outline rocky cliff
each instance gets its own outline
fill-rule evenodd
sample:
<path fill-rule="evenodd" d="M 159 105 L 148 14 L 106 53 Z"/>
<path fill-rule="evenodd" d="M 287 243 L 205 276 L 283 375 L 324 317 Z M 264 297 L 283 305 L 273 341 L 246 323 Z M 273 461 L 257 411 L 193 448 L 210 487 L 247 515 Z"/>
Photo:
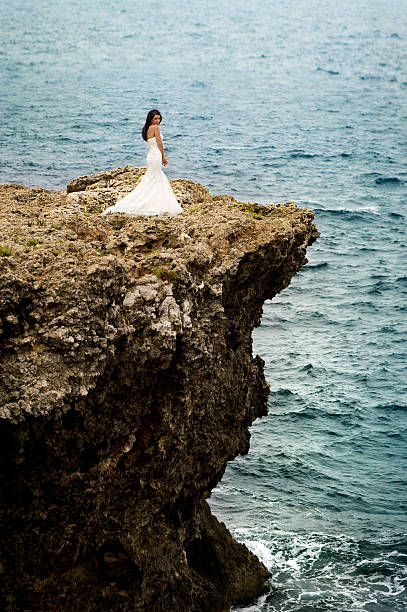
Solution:
<path fill-rule="evenodd" d="M 221 478 L 228 460 L 249 450 L 249 424 L 267 411 L 267 387 L 260 358 L 252 356 L 252 329 L 260 323 L 263 302 L 283 289 L 305 261 L 306 248 L 317 236 L 312 213 L 291 203 L 269 207 L 238 202 L 230 196 L 213 196 L 202 186 L 186 179 L 171 182 L 185 213 L 177 217 L 142 218 L 116 214 L 101 218 L 98 213 L 134 187 L 144 170 L 127 167 L 77 179 L 60 192 L 14 185 L 0 185 L 0 453 L 1 457 L 0 544 L 2 607 L 7 610 L 128 611 L 218 612 L 258 594 L 269 574 L 265 567 L 212 516 L 205 500 Z"/>

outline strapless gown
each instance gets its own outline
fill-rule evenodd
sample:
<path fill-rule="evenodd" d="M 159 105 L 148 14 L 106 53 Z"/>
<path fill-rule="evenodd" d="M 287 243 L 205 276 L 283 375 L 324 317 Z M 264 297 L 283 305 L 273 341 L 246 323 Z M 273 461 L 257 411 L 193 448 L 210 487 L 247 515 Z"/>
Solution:
<path fill-rule="evenodd" d="M 147 139 L 147 156 L 146 161 L 147 169 L 140 182 L 132 191 L 114 205 L 107 208 L 100 214 L 104 215 L 119 212 L 136 215 L 144 215 L 149 216 L 165 214 L 176 215 L 183 212 L 182 208 L 175 197 L 168 179 L 162 170 L 162 156 L 157 144 L 155 137 Z"/>

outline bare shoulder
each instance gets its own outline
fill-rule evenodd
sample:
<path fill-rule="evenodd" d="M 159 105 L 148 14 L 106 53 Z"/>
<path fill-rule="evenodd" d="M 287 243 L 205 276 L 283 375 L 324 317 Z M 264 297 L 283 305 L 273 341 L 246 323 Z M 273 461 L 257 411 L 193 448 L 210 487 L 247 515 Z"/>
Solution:
<path fill-rule="evenodd" d="M 150 125 L 148 128 L 147 133 L 147 137 L 151 138 L 152 137 L 153 137 L 160 133 L 159 132 L 158 126 L 154 125 Z"/>

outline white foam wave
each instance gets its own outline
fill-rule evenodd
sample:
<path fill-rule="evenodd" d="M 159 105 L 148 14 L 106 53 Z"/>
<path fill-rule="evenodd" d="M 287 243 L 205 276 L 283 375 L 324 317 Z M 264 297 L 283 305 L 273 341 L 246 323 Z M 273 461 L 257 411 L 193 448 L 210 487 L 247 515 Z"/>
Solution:
<path fill-rule="evenodd" d="M 302 610 L 304 605 L 311 605 L 328 611 L 343 612 L 351 610 L 369 610 L 371 606 L 381 612 L 406 610 L 401 602 L 406 591 L 407 575 L 407 568 L 397 551 L 384 551 L 372 558 L 362 558 L 363 552 L 361 545 L 355 540 L 343 534 L 336 536 L 320 533 L 300 534 L 279 530 L 270 533 L 268 540 L 263 539 L 250 528 L 236 529 L 233 533 L 237 539 L 244 542 L 251 551 L 255 553 L 272 572 L 275 597 L 271 595 L 260 598 L 251 606 L 232 609 L 236 612 L 293 612 Z"/>

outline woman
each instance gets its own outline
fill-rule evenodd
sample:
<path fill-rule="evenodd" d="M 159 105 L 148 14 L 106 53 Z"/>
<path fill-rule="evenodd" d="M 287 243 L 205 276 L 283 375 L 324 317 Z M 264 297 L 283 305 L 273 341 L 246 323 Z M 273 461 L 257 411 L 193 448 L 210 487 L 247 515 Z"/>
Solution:
<path fill-rule="evenodd" d="M 165 155 L 159 126 L 162 120 L 161 114 L 158 110 L 154 109 L 148 113 L 145 124 L 142 130 L 142 137 L 147 143 L 148 148 L 146 161 L 147 169 L 138 186 L 114 205 L 103 211 L 102 215 L 118 212 L 136 215 L 160 215 L 166 213 L 174 215 L 184 212 L 175 197 L 168 179 L 162 170 L 161 165 L 167 165 L 168 161 Z"/>

